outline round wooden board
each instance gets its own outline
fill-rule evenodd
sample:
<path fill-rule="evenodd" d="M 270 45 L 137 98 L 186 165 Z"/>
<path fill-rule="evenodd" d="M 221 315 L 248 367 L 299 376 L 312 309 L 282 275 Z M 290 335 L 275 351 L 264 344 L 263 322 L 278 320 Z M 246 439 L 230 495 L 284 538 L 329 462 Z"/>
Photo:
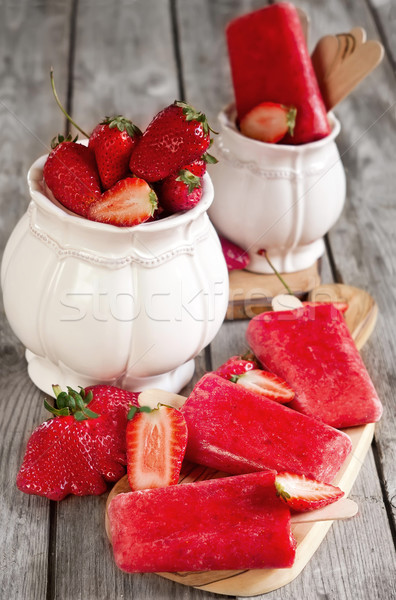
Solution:
<path fill-rule="evenodd" d="M 219 594 L 237 596 L 255 596 L 275 590 L 291 582 L 303 569 L 319 546 L 332 524 L 332 521 L 300 524 L 293 526 L 293 533 L 297 541 L 297 548 L 295 562 L 291 568 L 283 569 L 275 569 L 170 573 L 157 573 L 161 576 L 179 583 Z M 330 284 L 317 287 L 310 293 L 310 300 L 348 302 L 349 306 L 344 316 L 358 349 L 362 347 L 373 331 L 377 315 L 377 307 L 372 297 L 366 292 L 357 288 L 341 284 Z M 333 483 L 339 486 L 348 495 L 359 472 L 371 443 L 374 433 L 374 423 L 343 430 L 350 436 L 352 443 L 352 450 Z M 229 475 L 207 468 L 189 463 L 184 465 L 179 480 L 180 484 Z M 115 496 L 121 493 L 131 492 L 126 475 L 112 489 L 107 499 L 105 519 L 106 532 L 111 542 L 107 510 L 108 505 Z M 169 403 L 172 403 L 173 394 L 169 394 Z M 180 403 L 180 396 L 176 396 L 175 401 Z"/>

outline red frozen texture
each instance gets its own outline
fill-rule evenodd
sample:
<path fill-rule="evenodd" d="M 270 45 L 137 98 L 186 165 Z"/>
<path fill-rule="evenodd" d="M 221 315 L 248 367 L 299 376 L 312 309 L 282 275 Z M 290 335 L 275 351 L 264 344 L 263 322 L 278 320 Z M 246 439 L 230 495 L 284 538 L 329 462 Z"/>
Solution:
<path fill-rule="evenodd" d="M 296 543 L 291 532 L 289 510 L 276 495 L 274 482 L 275 472 L 265 472 L 178 485 L 117 495 L 110 503 L 108 511 L 114 555 L 117 566 L 126 572 L 161 572 L 273 568 L 290 567 L 294 561 Z"/>
<path fill-rule="evenodd" d="M 341 428 L 378 421 L 382 413 L 382 405 L 341 313 L 330 305 L 323 305 L 314 307 L 306 307 L 292 311 L 264 313 L 254 318 L 249 324 L 247 332 L 248 343 L 261 362 L 269 369 L 284 379 L 292 386 L 296 393 L 295 399 L 289 404 L 290 407 L 334 427 Z"/>
<path fill-rule="evenodd" d="M 266 7 L 233 20 L 228 26 L 226 31 L 237 110 L 239 121 L 253 108 L 263 102 L 273 102 L 297 109 L 296 123 L 293 136 L 287 135 L 281 143 L 298 144 L 310 142 L 323 138 L 331 132 L 324 104 L 310 58 L 296 8 L 290 3 L 281 3 Z"/>
<path fill-rule="evenodd" d="M 255 393 L 222 378 L 210 372 L 200 379 L 182 408 L 188 429 L 188 440 L 186 457 L 193 462 L 233 474 L 247 473 L 268 469 L 291 472 L 307 476 L 320 481 L 331 482 L 351 450 L 351 441 L 347 435 L 272 400 L 260 397 Z"/>

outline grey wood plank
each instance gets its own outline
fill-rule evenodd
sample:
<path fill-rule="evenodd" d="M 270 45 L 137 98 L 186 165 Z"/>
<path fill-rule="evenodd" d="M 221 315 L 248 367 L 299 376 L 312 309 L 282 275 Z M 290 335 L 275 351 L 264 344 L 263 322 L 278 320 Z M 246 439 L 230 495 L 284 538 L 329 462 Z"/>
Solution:
<path fill-rule="evenodd" d="M 106 115 L 122 114 L 131 119 L 140 127 L 144 129 L 157 112 L 179 97 L 176 62 L 173 46 L 168 0 L 137 0 L 130 2 L 101 3 L 99 11 L 94 3 L 84 0 L 79 2 L 76 35 L 76 57 L 74 75 L 73 115 L 78 123 L 89 132 Z"/>
<path fill-rule="evenodd" d="M 394 0 L 369 0 L 368 5 L 370 8 L 378 30 L 381 36 L 381 40 L 385 46 L 388 58 L 396 75 L 396 4 Z"/>
<path fill-rule="evenodd" d="M 144 127 L 158 111 L 179 96 L 168 1 L 140 0 L 130 3 L 101 3 L 99 11 L 92 2 L 79 2 L 76 37 L 74 79 L 73 114 L 77 122 L 90 131 L 104 115 L 118 113 L 133 118 L 139 126 Z M 183 600 L 208 600 L 219 597 L 197 590 L 189 589 L 155 575 L 130 575 L 123 573 L 116 568 L 104 528 L 105 495 L 99 498 L 68 498 L 57 505 L 56 552 L 54 559 L 54 598 L 61 600 L 97 600 L 137 598 L 141 600 Z M 205 356 L 203 352 L 196 360 L 196 379 L 204 372 Z"/>
<path fill-rule="evenodd" d="M 345 127 L 339 141 L 349 183 L 348 202 L 343 216 L 330 235 L 337 268 L 341 273 L 346 283 L 358 285 L 374 292 L 379 280 L 373 277 L 378 256 L 390 278 L 394 253 L 389 239 L 394 218 L 390 193 L 394 188 L 392 167 L 383 167 L 391 160 L 394 141 L 386 138 L 386 127 L 393 136 L 394 124 L 389 113 L 386 125 L 380 134 L 376 126 L 370 130 L 371 141 L 361 157 L 357 158 L 354 150 L 360 147 L 366 131 L 394 101 L 395 93 L 386 82 L 394 79 L 388 64 L 382 68 L 382 75 L 374 74 L 354 94 L 336 109 Z M 336 525 L 315 556 L 296 580 L 288 586 L 264 597 L 267 598 L 322 598 L 391 597 L 394 592 L 393 574 L 395 570 L 393 542 L 372 453 L 369 455 L 353 493 L 359 493 L 362 505 L 362 517 L 354 521 Z M 187 98 L 204 110 L 212 118 L 223 104 L 232 98 L 229 74 L 223 62 L 226 58 L 224 41 L 219 41 L 223 27 L 242 8 L 247 11 L 257 7 L 255 3 L 224 2 L 216 15 L 210 1 L 199 4 L 191 0 L 179 4 L 179 21 L 182 31 L 183 73 Z M 344 31 L 357 24 L 366 25 L 370 34 L 378 37 L 363 2 L 351 3 L 307 2 L 295 3 L 309 12 L 312 20 L 311 44 L 326 33 Z M 386 357 L 382 356 L 382 349 L 375 337 L 385 333 L 380 325 L 363 354 L 375 381 L 382 397 L 388 393 L 386 402 L 390 408 L 391 359 L 394 348 L 386 341 Z M 246 323 L 226 323 L 211 346 L 213 366 L 218 366 L 231 354 L 244 350 L 243 338 Z M 386 449 L 394 448 L 394 421 L 386 416 L 376 432 L 390 498 L 395 496 L 394 449 L 386 459 Z M 381 299 L 390 312 L 392 293 L 381 290 Z M 379 218 L 380 208 L 376 200 L 378 185 L 384 196 L 384 210 Z M 348 215 L 351 205 L 356 207 L 353 217 L 361 225 L 350 228 Z M 373 214 L 362 207 L 362 194 L 370 197 Z M 377 242 L 382 241 L 383 250 L 377 243 L 372 249 L 371 235 L 378 228 Z M 201 43 L 194 31 L 200 31 L 201 24 L 205 32 L 205 44 Z M 325 278 L 331 278 L 328 262 L 325 266 Z M 371 252 L 361 252 L 364 247 L 371 248 Z M 338 242 L 341 230 L 344 234 L 342 240 Z M 382 287 L 393 287 L 392 281 Z M 214 18 L 207 24 L 209 13 Z M 368 547 L 371 560 L 366 560 Z M 385 568 L 380 566 L 383 560 L 387 563 Z M 376 524 L 375 529 L 371 525 L 371 518 Z M 377 88 L 378 76 L 382 82 Z M 385 168 L 390 174 L 384 177 Z M 200 77 L 192 77 L 196 73 L 200 73 Z M 203 78 L 207 85 L 200 84 Z"/>
<path fill-rule="evenodd" d="M 2 3 L 0 10 L 0 76 L 2 83 L 0 90 L 0 127 L 2 134 L 0 153 L 1 170 L 0 177 L 0 256 L 14 226 L 27 207 L 29 201 L 26 182 L 27 170 L 33 161 L 48 150 L 50 139 L 64 128 L 64 120 L 53 99 L 49 81 L 49 70 L 52 63 L 60 77 L 60 89 L 66 92 L 69 27 L 71 2 L 30 2 L 26 0 L 14 4 Z M 33 429 L 46 418 L 41 395 L 28 378 L 23 348 L 10 329 L 0 299 L 0 384 L 2 391 L 0 403 L 0 500 L 2 508 L 0 539 L 2 550 L 0 561 L 0 587 L 3 597 L 12 600 L 38 600 L 46 598 L 47 586 L 49 503 L 46 499 L 23 494 L 17 490 L 15 481 L 28 438 Z"/>
<path fill-rule="evenodd" d="M 330 240 L 337 266 L 345 282 L 366 289 L 374 296 L 379 306 L 379 317 L 375 331 L 363 352 L 363 357 L 384 405 L 384 415 L 377 429 L 376 436 L 380 468 L 383 472 L 384 484 L 389 510 L 393 511 L 393 528 L 396 515 L 394 499 L 396 495 L 396 451 L 394 435 L 396 420 L 393 395 L 395 339 L 394 312 L 396 289 L 392 274 L 395 270 L 396 241 L 394 234 L 396 219 L 396 208 L 394 200 L 394 190 L 396 181 L 392 156 L 396 141 L 396 132 L 394 115 L 396 96 L 396 86 L 389 60 L 385 59 L 382 65 L 348 98 L 338 108 L 340 119 L 344 125 L 339 141 L 340 150 L 347 170 L 348 188 L 348 198 L 342 217 L 330 234 Z M 341 18 L 344 28 L 359 24 L 366 28 L 369 37 L 376 39 L 380 37 L 372 18 L 364 3 L 360 6 L 355 3 L 346 6 L 336 2 L 332 5 L 334 13 L 325 20 L 318 9 L 314 13 L 318 32 L 339 30 Z"/>

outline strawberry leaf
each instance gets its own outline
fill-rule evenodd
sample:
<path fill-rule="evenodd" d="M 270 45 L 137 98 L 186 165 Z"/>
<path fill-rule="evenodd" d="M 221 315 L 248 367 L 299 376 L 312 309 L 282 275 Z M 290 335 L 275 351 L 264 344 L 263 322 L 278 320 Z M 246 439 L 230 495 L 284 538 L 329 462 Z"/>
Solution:
<path fill-rule="evenodd" d="M 192 173 L 188 170 L 182 168 L 179 172 L 179 176 L 175 180 L 182 182 L 188 186 L 188 193 L 192 193 L 194 189 L 201 187 L 201 179 L 197 176 Z"/>
<path fill-rule="evenodd" d="M 185 116 L 187 123 L 194 120 L 200 123 L 205 134 L 206 135 L 211 131 L 216 134 L 218 133 L 210 127 L 205 114 L 201 112 L 196 110 L 195 108 L 188 104 L 184 102 L 180 101 L 175 101 L 174 105 L 182 109 Z"/>
<path fill-rule="evenodd" d="M 149 193 L 149 199 L 152 206 L 151 215 L 152 216 L 157 208 L 158 208 L 158 198 L 154 190 L 152 188 L 151 191 Z"/>
<path fill-rule="evenodd" d="M 112 117 L 106 117 L 100 124 L 108 124 L 110 129 L 115 128 L 122 132 L 126 131 L 130 137 L 134 137 L 138 135 L 142 135 L 141 130 L 130 120 L 120 115 Z"/>
<path fill-rule="evenodd" d="M 294 130 L 296 122 L 297 110 L 296 108 L 292 107 L 288 110 L 287 115 L 287 117 L 286 115 L 288 130 L 290 135 L 293 136 L 294 134 Z"/>
<path fill-rule="evenodd" d="M 204 153 L 206 154 L 203 154 L 202 159 L 205 163 L 210 164 L 214 164 L 218 163 L 218 159 L 217 159 L 212 155 L 208 153 Z"/>
<path fill-rule="evenodd" d="M 138 407 L 136 406 L 131 406 L 130 410 L 128 412 L 127 416 L 127 420 L 129 420 L 133 419 L 133 418 L 138 411 Z"/>
<path fill-rule="evenodd" d="M 283 487 L 277 480 L 275 480 L 275 484 L 277 496 L 281 497 L 282 498 L 287 501 L 287 500 L 291 498 L 291 496 Z"/>
<path fill-rule="evenodd" d="M 99 416 L 98 414 L 86 407 L 84 411 L 84 414 L 88 416 L 90 418 L 98 418 Z"/>
<path fill-rule="evenodd" d="M 88 418 L 82 411 L 77 411 L 74 415 L 74 417 L 77 421 L 81 422 L 79 421 L 87 420 Z"/>
<path fill-rule="evenodd" d="M 68 408 L 57 409 L 49 404 L 45 398 L 44 401 L 44 407 L 55 416 L 69 416 L 70 413 Z"/>

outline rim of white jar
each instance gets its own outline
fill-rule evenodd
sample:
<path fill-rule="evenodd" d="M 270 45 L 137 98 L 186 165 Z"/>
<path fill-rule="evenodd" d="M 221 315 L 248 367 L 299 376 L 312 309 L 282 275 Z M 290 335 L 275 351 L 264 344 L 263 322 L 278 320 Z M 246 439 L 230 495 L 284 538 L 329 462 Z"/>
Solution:
<path fill-rule="evenodd" d="M 218 115 L 219 122 L 228 132 L 238 140 L 242 140 L 260 148 L 264 147 L 269 148 L 275 152 L 284 152 L 286 148 L 289 152 L 301 152 L 302 149 L 306 150 L 318 148 L 325 145 L 334 140 L 339 135 L 341 129 L 341 125 L 339 121 L 331 111 L 327 114 L 331 129 L 330 134 L 323 138 L 315 141 L 297 145 L 287 144 L 279 144 L 263 142 L 246 136 L 242 134 L 236 125 L 236 108 L 235 103 L 231 103 L 223 108 Z"/>
<path fill-rule="evenodd" d="M 142 223 L 138 225 L 126 227 L 93 221 L 72 212 L 65 207 L 53 197 L 52 198 L 45 194 L 44 190 L 43 167 L 48 156 L 47 154 L 38 158 L 30 167 L 27 177 L 29 189 L 32 198 L 37 205 L 48 214 L 50 214 L 64 222 L 72 224 L 76 227 L 82 227 L 88 230 L 106 233 L 113 232 L 119 232 L 119 235 L 124 234 L 129 235 L 133 232 L 140 232 L 144 233 L 155 232 L 160 232 L 178 227 L 186 224 L 194 220 L 207 211 L 213 201 L 214 195 L 213 185 L 210 177 L 207 172 L 203 177 L 203 192 L 202 197 L 198 204 L 190 210 L 179 212 L 156 221 Z"/>

